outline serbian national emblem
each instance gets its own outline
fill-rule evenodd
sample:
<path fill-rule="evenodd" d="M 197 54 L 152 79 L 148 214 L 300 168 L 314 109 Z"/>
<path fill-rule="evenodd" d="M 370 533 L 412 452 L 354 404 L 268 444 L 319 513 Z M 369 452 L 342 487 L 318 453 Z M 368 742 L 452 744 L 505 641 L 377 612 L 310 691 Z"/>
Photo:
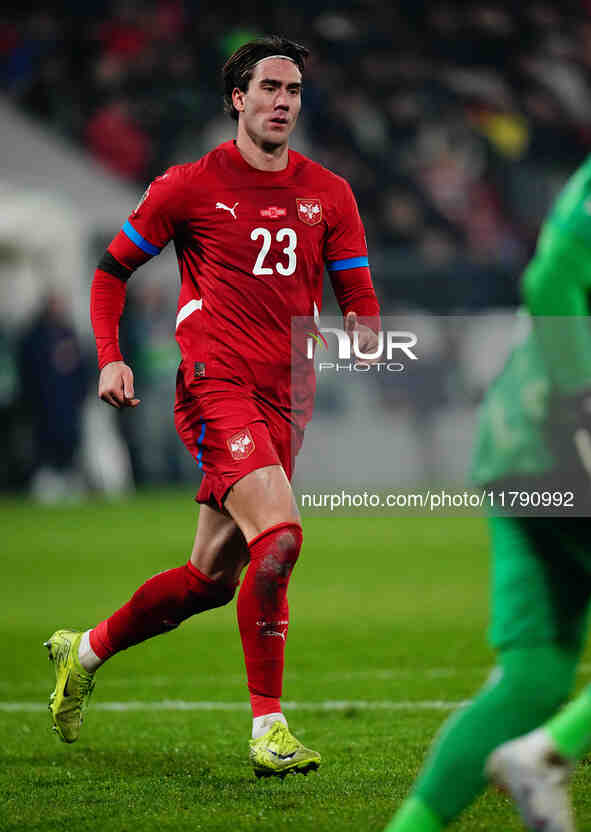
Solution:
<path fill-rule="evenodd" d="M 296 198 L 298 218 L 308 225 L 317 225 L 322 219 L 322 205 L 319 199 L 315 198 L 306 199 Z"/>
<path fill-rule="evenodd" d="M 255 449 L 255 444 L 251 434 L 248 428 L 245 428 L 227 440 L 227 445 L 233 459 L 238 460 L 247 458 Z"/>

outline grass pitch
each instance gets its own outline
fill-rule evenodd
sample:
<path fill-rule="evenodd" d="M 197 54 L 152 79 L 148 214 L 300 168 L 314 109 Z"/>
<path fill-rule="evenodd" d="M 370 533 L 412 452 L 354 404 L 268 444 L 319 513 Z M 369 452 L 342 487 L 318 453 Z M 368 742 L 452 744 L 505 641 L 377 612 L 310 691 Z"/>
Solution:
<path fill-rule="evenodd" d="M 455 703 L 470 697 L 485 679 L 494 659 L 485 642 L 488 598 L 488 557 L 485 522 L 472 518 L 304 517 L 305 544 L 290 587 L 291 621 L 287 652 L 284 698 L 292 731 L 324 756 L 319 772 L 278 781 L 256 781 L 246 759 L 250 717 L 234 604 L 193 618 L 176 631 L 116 656 L 97 674 L 97 686 L 80 740 L 68 747 L 52 736 L 46 704 L 54 679 L 42 642 L 59 626 L 89 627 L 118 607 L 147 576 L 185 561 L 190 551 L 196 518 L 189 491 L 139 495 L 117 503 L 95 502 L 64 508 L 42 508 L 24 501 L 5 499 L 0 503 L 2 538 L 0 721 L 0 831 L 5 832 L 173 830 L 276 830 L 279 826 L 300 832 L 381 831 L 410 787 L 434 733 Z M 458 830 L 522 828 L 508 801 L 491 789 L 453 825 Z M 588 766 L 579 766 L 573 787 L 580 829 L 591 829 Z M 579 681 L 589 681 L 589 668 L 584 663 Z"/>

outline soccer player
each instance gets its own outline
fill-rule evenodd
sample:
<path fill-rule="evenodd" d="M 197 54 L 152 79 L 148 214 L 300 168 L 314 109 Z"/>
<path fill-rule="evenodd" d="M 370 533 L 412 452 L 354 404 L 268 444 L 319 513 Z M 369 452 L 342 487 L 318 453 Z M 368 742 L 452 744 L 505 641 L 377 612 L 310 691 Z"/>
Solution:
<path fill-rule="evenodd" d="M 99 263 L 92 286 L 91 313 L 100 364 L 99 397 L 116 408 L 139 406 L 131 368 L 125 364 L 118 345 L 118 324 L 124 305 L 127 281 L 136 269 L 174 239 L 181 279 L 175 332 L 182 358 L 177 378 L 175 421 L 178 433 L 205 476 L 196 499 L 201 505 L 195 543 L 188 563 L 153 576 L 115 613 L 84 634 L 60 629 L 46 642 L 56 671 L 56 687 L 49 702 L 55 731 L 66 742 L 76 741 L 97 668 L 117 652 L 174 628 L 191 615 L 229 603 L 247 566 L 238 597 L 237 612 L 253 716 L 250 760 L 258 777 L 317 769 L 321 755 L 305 747 L 290 733 L 280 703 L 288 620 L 287 586 L 302 545 L 302 526 L 290 484 L 294 459 L 313 408 L 314 363 L 291 347 L 292 316 L 311 316 L 321 307 L 323 275 L 326 265 L 345 320 L 345 330 L 366 353 L 375 350 L 380 311 L 369 272 L 365 236 L 353 194 L 346 181 L 287 147 L 300 110 L 306 48 L 276 35 L 245 44 L 223 66 L 225 107 L 237 124 L 237 138 L 221 145 L 196 162 L 173 167 L 153 181 Z"/>
<path fill-rule="evenodd" d="M 568 697 L 582 649 L 591 587 L 591 519 L 587 516 L 568 516 L 568 506 L 562 516 L 514 516 L 507 512 L 489 518 L 493 566 L 491 642 L 498 651 L 498 665 L 479 694 L 447 720 L 411 792 L 389 825 L 387 832 L 437 832 L 455 818 L 486 785 L 486 759 L 500 744 L 533 730 L 546 721 Z M 491 385 L 482 407 L 473 468 L 474 480 L 500 494 L 505 487 L 532 493 L 548 490 L 563 496 L 575 513 L 588 513 L 590 412 L 586 393 L 591 385 L 591 336 L 588 295 L 591 283 L 591 157 L 577 170 L 560 193 L 542 229 L 534 258 L 525 271 L 522 284 L 524 300 L 531 316 L 532 332 L 512 353 L 499 377 Z M 546 805 L 545 824 L 535 828 L 570 830 L 572 826 L 563 776 Z M 559 754 L 575 757 L 582 747 L 561 727 L 553 735 Z M 575 735 L 589 739 L 589 726 L 574 718 Z M 490 757 L 489 774 L 499 780 L 499 757 Z M 554 776 L 564 773 L 564 766 L 554 767 Z M 555 725 L 562 725 L 560 714 Z"/>
<path fill-rule="evenodd" d="M 574 822 L 568 791 L 569 778 L 576 762 L 591 750 L 591 686 L 587 686 L 578 698 L 543 726 L 524 736 L 504 743 L 490 755 L 486 767 L 487 776 L 512 795 L 527 826 L 532 830 L 543 829 L 549 832 L 574 832 Z"/>

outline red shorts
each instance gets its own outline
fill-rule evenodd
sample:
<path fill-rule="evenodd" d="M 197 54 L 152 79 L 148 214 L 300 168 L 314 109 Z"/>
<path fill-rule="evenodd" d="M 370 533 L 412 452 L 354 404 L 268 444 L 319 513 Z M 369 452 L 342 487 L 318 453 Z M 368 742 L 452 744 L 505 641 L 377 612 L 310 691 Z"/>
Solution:
<path fill-rule="evenodd" d="M 196 500 L 221 508 L 231 486 L 253 470 L 270 465 L 281 465 L 291 481 L 295 459 L 303 440 L 303 431 L 292 422 L 287 415 L 248 388 L 218 379 L 199 379 L 188 392 L 180 372 L 177 378 L 175 412 L 175 423 L 178 434 L 204 474 Z"/>

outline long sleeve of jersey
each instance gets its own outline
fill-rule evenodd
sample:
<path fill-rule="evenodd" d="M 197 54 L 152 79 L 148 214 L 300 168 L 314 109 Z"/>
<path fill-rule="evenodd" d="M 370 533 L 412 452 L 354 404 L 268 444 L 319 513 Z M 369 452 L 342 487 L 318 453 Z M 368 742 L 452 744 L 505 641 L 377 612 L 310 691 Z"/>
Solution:
<path fill-rule="evenodd" d="M 98 267 L 95 272 L 91 290 L 91 320 L 95 337 L 99 370 L 111 362 L 123 360 L 119 345 L 119 322 L 125 305 L 126 287 L 124 282 Z"/>
<path fill-rule="evenodd" d="M 110 362 L 123 360 L 119 345 L 119 322 L 124 309 L 126 294 L 126 284 L 133 271 L 159 253 L 173 236 L 178 223 L 175 201 L 167 172 L 153 181 L 121 230 L 112 241 L 95 272 L 91 289 L 91 302 L 90 313 L 97 349 L 99 370 Z M 143 206 L 150 195 L 150 210 L 146 211 Z M 141 228 L 141 234 L 136 226 Z"/>
<path fill-rule="evenodd" d="M 91 288 L 90 316 L 96 342 L 99 371 L 108 363 L 124 360 L 119 345 L 119 322 L 125 305 L 127 281 L 135 269 L 150 258 L 143 252 L 120 230 L 110 245 L 99 263 L 95 272 Z"/>
<path fill-rule="evenodd" d="M 363 323 L 377 331 L 380 327 L 380 310 L 370 274 L 365 235 L 356 201 L 350 187 L 345 180 L 341 180 L 341 190 L 338 221 L 332 225 L 325 247 L 325 258 L 335 296 L 344 316 L 351 311 L 355 311 Z"/>
<path fill-rule="evenodd" d="M 524 273 L 522 289 L 527 308 L 533 317 L 535 333 L 541 348 L 541 353 L 554 387 L 561 393 L 574 393 L 591 386 L 591 329 L 589 323 L 589 307 L 588 294 L 591 289 L 591 217 L 589 217 L 590 232 L 588 245 L 582 237 L 552 223 L 547 223 L 541 233 L 535 256 Z"/>
<path fill-rule="evenodd" d="M 351 311 L 356 312 L 361 322 L 378 332 L 380 326 L 380 306 L 373 285 L 369 268 L 365 267 L 356 268 L 330 272 L 331 283 L 338 303 L 344 317 Z"/>

